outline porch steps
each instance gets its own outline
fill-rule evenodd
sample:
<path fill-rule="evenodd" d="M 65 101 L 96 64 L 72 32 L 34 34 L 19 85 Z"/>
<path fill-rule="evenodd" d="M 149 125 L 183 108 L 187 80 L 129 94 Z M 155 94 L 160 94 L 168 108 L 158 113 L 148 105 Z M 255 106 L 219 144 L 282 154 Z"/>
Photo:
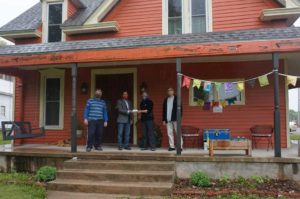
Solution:
<path fill-rule="evenodd" d="M 48 184 L 48 190 L 54 191 L 75 192 L 105 194 L 123 194 L 135 196 L 166 196 L 171 195 L 175 174 L 175 162 L 171 161 L 146 161 L 124 160 L 102 160 L 80 159 L 78 160 L 69 160 L 64 162 L 63 169 L 58 171 L 56 180 Z"/>

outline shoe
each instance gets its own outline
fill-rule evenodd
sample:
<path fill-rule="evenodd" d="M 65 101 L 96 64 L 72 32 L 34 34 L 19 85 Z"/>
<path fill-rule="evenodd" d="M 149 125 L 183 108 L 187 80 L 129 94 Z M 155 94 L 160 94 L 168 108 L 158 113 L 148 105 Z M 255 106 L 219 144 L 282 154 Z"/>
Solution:
<path fill-rule="evenodd" d="M 91 152 L 92 149 L 90 148 L 86 148 L 86 152 Z"/>
<path fill-rule="evenodd" d="M 123 148 L 126 150 L 131 150 L 131 147 L 128 146 L 128 147 Z"/>
<path fill-rule="evenodd" d="M 175 148 L 171 148 L 171 147 L 167 150 L 170 151 L 175 151 Z"/>
<path fill-rule="evenodd" d="M 142 151 L 148 150 L 148 148 L 141 148 L 141 152 Z"/>
<path fill-rule="evenodd" d="M 118 150 L 122 150 L 124 149 L 120 146 L 119 148 L 118 146 Z"/>
<path fill-rule="evenodd" d="M 149 149 L 152 151 L 156 151 L 156 149 L 154 148 Z"/>
<path fill-rule="evenodd" d="M 95 147 L 95 150 L 99 151 L 103 151 L 102 147 Z"/>

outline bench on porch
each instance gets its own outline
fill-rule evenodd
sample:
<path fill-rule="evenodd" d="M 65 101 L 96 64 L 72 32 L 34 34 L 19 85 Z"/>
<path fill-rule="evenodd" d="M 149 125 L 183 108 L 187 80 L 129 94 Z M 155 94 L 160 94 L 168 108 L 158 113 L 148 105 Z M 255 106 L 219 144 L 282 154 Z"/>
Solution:
<path fill-rule="evenodd" d="M 33 138 L 45 136 L 45 132 L 44 127 L 38 128 L 32 128 L 30 122 L 22 121 L 4 121 L 0 124 L 2 124 L 2 128 L 3 140 L 11 140 L 20 139 Z"/>
<path fill-rule="evenodd" d="M 209 143 L 209 155 L 210 157 L 214 156 L 214 150 L 245 150 L 245 152 L 247 156 L 251 156 L 252 154 L 252 147 L 251 140 L 246 139 L 244 140 L 210 140 Z"/>

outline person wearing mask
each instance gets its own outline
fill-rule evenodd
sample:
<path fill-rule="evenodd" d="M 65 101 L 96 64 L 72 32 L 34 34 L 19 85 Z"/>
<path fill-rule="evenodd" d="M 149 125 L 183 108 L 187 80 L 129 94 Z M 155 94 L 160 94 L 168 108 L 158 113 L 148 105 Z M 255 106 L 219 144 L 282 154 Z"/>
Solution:
<path fill-rule="evenodd" d="M 130 145 L 129 147 L 130 133 L 130 127 L 132 123 L 132 114 L 133 110 L 132 109 L 132 105 L 131 101 L 128 100 L 128 92 L 126 91 L 124 91 L 122 95 L 122 99 L 119 99 L 117 102 L 117 108 L 116 106 L 118 113 L 117 121 L 118 141 L 118 149 L 120 150 L 124 149 L 123 148 L 127 150 L 131 150 Z M 123 141 L 123 133 L 124 135 L 124 144 Z"/>
<path fill-rule="evenodd" d="M 163 121 L 163 126 L 164 124 L 167 128 L 167 132 L 169 141 L 169 147 L 168 151 L 173 151 L 175 150 L 174 139 L 174 129 L 177 134 L 177 97 L 174 92 L 174 90 L 173 88 L 169 88 L 168 91 L 168 96 L 164 99 L 163 106 L 163 117 L 162 115 Z M 181 151 L 183 147 L 183 140 L 181 136 Z"/>
<path fill-rule="evenodd" d="M 102 151 L 102 146 L 101 148 L 103 133 L 104 127 L 107 127 L 108 123 L 108 119 L 107 108 L 105 101 L 101 99 L 102 95 L 102 93 L 101 89 L 97 89 L 94 97 L 89 99 L 85 107 L 84 114 L 84 124 L 88 126 L 88 134 L 86 151 L 89 152 L 93 149 L 93 145 L 95 150 Z"/>
<path fill-rule="evenodd" d="M 142 100 L 140 104 L 140 109 L 142 126 L 144 146 L 142 146 L 141 150 L 147 150 L 149 145 L 151 151 L 155 151 L 154 129 L 154 124 L 153 119 L 154 121 L 153 112 L 153 103 L 146 92 L 143 92 L 142 95 Z"/>

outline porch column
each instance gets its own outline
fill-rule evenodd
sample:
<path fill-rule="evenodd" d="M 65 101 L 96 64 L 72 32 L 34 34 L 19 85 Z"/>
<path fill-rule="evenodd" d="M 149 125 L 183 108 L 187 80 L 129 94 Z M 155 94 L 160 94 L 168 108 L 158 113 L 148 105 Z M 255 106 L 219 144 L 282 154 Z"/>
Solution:
<path fill-rule="evenodd" d="M 181 64 L 181 58 L 176 58 L 176 63 L 177 81 L 177 131 L 176 133 L 177 137 L 176 142 L 177 140 L 177 155 L 181 155 L 181 136 L 182 138 L 181 131 L 181 112 L 182 114 L 181 106 L 182 96 L 181 92 L 182 84 L 182 78 L 181 73 L 180 75 L 182 69 Z"/>
<path fill-rule="evenodd" d="M 77 151 L 77 137 L 76 133 L 77 129 L 77 108 L 76 110 L 77 104 L 77 63 L 73 64 L 72 65 L 71 73 L 72 77 L 72 105 L 71 122 L 71 151 L 72 153 L 76 153 Z"/>
<path fill-rule="evenodd" d="M 275 151 L 274 149 L 275 157 L 281 157 L 281 140 L 280 123 L 280 119 L 279 100 L 279 76 L 278 72 L 279 68 L 279 53 L 272 53 L 273 68 L 274 74 L 274 135 Z"/>

